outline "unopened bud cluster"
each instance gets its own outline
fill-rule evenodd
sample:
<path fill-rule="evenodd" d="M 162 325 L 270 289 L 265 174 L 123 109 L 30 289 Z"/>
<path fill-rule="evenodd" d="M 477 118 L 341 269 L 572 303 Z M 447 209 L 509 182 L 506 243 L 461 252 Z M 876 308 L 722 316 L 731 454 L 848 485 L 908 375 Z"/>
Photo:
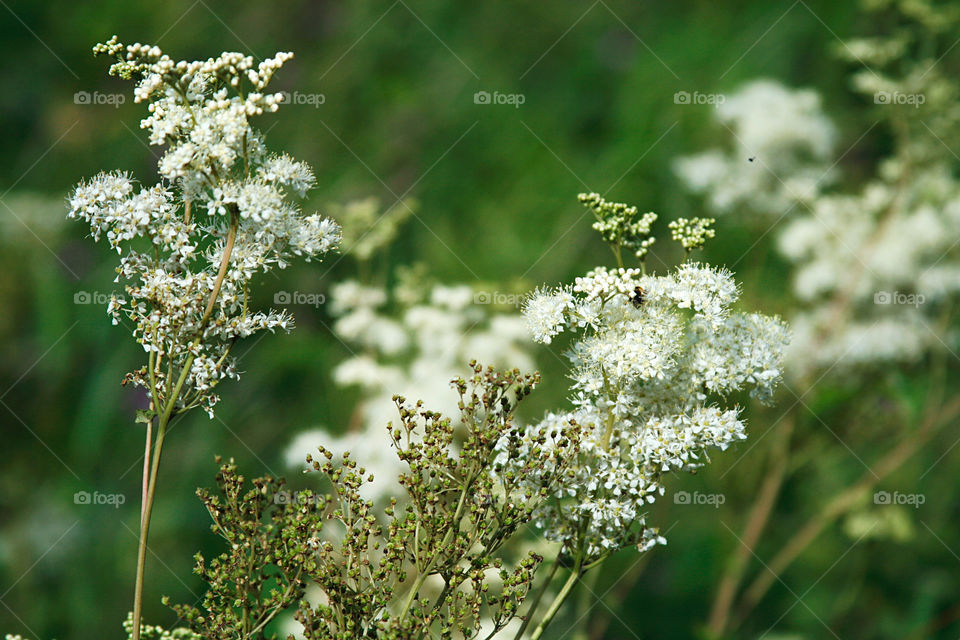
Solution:
<path fill-rule="evenodd" d="M 640 215 L 637 208 L 621 203 L 609 202 L 596 193 L 580 193 L 577 199 L 593 213 L 596 219 L 593 226 L 619 255 L 621 248 L 633 251 L 636 258 L 643 260 L 656 239 L 650 237 L 652 224 L 657 220 L 657 214 L 650 212 Z"/>
<path fill-rule="evenodd" d="M 691 219 L 679 218 L 669 223 L 668 227 L 671 232 L 672 239 L 680 244 L 687 253 L 702 248 L 707 240 L 715 237 L 715 230 L 710 227 L 715 223 L 715 218 L 700 218 L 696 217 Z"/>
<path fill-rule="evenodd" d="M 396 452 L 407 468 L 399 479 L 406 495 L 381 509 L 361 495 L 363 486 L 374 479 L 349 453 L 338 460 L 323 446 L 307 463 L 325 478 L 331 492 L 318 496 L 307 490 L 277 501 L 284 482 L 268 478 L 254 480 L 250 488 L 232 463 L 223 465 L 217 478 L 218 492 L 199 492 L 213 520 L 213 530 L 227 542 L 228 549 L 211 563 L 198 555 L 197 572 L 210 586 L 201 605 L 173 607 L 194 633 L 202 637 L 247 637 L 251 619 L 261 625 L 285 611 L 294 612 L 308 640 L 357 638 L 476 637 L 482 621 L 499 631 L 513 620 L 532 586 L 534 573 L 543 558 L 531 552 L 508 567 L 500 548 L 530 521 L 537 506 L 557 489 L 578 454 L 581 431 L 575 421 L 562 424 L 533 438 L 514 423 L 513 410 L 537 385 L 537 377 L 497 371 L 472 363 L 473 378 L 453 381 L 460 398 L 459 430 L 451 419 L 396 396 L 400 422 L 387 427 Z M 318 601 L 306 597 L 309 588 L 317 589 L 325 596 Z M 463 442 L 455 442 L 455 432 L 463 435 Z"/>

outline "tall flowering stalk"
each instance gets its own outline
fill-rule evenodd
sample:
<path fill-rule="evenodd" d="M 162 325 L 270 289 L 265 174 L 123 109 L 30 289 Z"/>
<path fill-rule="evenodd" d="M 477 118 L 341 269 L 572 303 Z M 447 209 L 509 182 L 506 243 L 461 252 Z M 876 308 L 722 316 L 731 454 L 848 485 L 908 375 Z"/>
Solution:
<path fill-rule="evenodd" d="M 146 390 L 150 406 L 137 414 L 137 422 L 146 425 L 142 505 L 132 630 L 133 640 L 139 639 L 147 541 L 163 443 L 171 420 L 201 406 L 211 417 L 218 398 L 214 390 L 223 379 L 239 377 L 230 351 L 237 341 L 263 330 L 292 329 L 294 319 L 284 311 L 259 311 L 249 308 L 251 278 L 275 268 L 285 268 L 293 257 L 316 258 L 336 247 L 340 231 L 334 222 L 319 215 L 303 215 L 293 197 L 302 198 L 315 181 L 308 165 L 267 151 L 262 135 L 250 123 L 252 117 L 276 111 L 282 95 L 265 92 L 274 74 L 293 54 L 281 53 L 256 65 L 251 57 L 228 52 L 204 61 L 174 61 L 158 48 L 139 44 L 124 46 L 114 38 L 93 48 L 95 52 L 116 58 L 109 73 L 136 81 L 135 102 L 147 102 L 150 115 L 141 121 L 141 127 L 149 131 L 151 144 L 167 147 L 157 167 L 162 181 L 153 186 L 140 186 L 125 172 L 103 173 L 79 185 L 71 197 L 69 217 L 89 222 L 95 241 L 104 237 L 120 256 L 116 282 L 124 282 L 124 292 L 111 295 L 108 311 L 115 324 L 132 322 L 132 333 L 147 354 L 147 364 L 127 374 L 125 382 Z"/>
<path fill-rule="evenodd" d="M 537 522 L 546 537 L 560 544 L 557 564 L 569 569 L 568 576 L 529 637 L 539 638 L 587 571 L 599 565 L 617 551 L 635 545 L 641 552 L 665 541 L 657 528 L 647 524 L 644 508 L 665 492 L 665 477 L 670 471 L 693 470 L 708 462 L 710 449 L 724 449 L 746 437 L 740 410 L 725 399 L 741 390 L 768 402 L 781 377 L 783 354 L 789 338 L 785 324 L 778 318 L 732 310 L 739 291 L 732 273 L 724 269 L 686 261 L 665 275 L 644 275 L 642 268 L 595 268 L 570 286 L 537 291 L 523 309 L 536 340 L 549 344 L 560 332 L 573 331 L 581 333 L 567 353 L 571 366 L 573 408 L 550 414 L 527 430 L 524 442 L 535 447 L 545 434 L 570 421 L 589 427 L 563 484 L 538 507 Z M 579 197 L 599 218 L 594 226 L 612 246 L 615 258 L 621 262 L 623 247 L 631 248 L 642 261 L 653 239 L 648 236 L 656 214 L 647 214 L 638 222 L 635 208 L 605 201 L 595 193 Z M 670 224 L 673 239 L 689 254 L 713 235 L 710 219 L 693 219 Z"/>

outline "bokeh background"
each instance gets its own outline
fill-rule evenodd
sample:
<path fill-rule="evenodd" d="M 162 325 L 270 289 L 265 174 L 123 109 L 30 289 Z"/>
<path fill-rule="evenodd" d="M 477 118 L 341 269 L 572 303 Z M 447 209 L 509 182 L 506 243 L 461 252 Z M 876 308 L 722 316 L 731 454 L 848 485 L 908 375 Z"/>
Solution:
<path fill-rule="evenodd" d="M 135 562 L 142 430 L 132 421 L 140 396 L 120 386 L 121 376 L 143 357 L 125 329 L 111 326 L 97 297 L 111 290 L 115 255 L 90 241 L 82 224 L 65 221 L 64 197 L 81 178 L 119 167 L 150 183 L 158 156 L 137 126 L 145 110 L 89 49 L 108 37 L 158 44 L 176 58 L 195 59 L 234 49 L 262 58 L 284 49 L 296 55 L 276 79 L 276 88 L 324 96 L 323 104 L 289 104 L 266 124 L 270 144 L 312 164 L 319 180 L 308 205 L 317 208 L 373 195 L 388 205 L 407 195 L 419 202 L 381 267 L 423 262 L 438 281 L 476 283 L 506 290 L 567 281 L 608 257 L 574 196 L 592 190 L 665 216 L 698 215 L 700 203 L 682 189 L 671 169 L 674 159 L 715 144 L 720 136 L 707 105 L 675 104 L 675 91 L 725 92 L 760 76 L 818 90 L 841 131 L 842 167 L 853 174 L 870 172 L 888 134 L 843 126 L 865 109 L 831 50 L 864 26 L 856 4 L 821 0 L 652 3 L 616 0 L 553 3 L 455 0 L 237 3 L 208 0 L 169 0 L 161 3 L 0 1 L 0 140 L 0 450 L 0 629 L 38 639 L 116 637 L 130 604 Z M 839 521 L 833 522 L 781 577 L 733 637 L 952 638 L 960 634 L 960 539 L 957 432 L 948 427 L 894 473 L 886 485 L 927 495 L 923 508 L 906 510 L 904 535 L 855 542 Z M 155 510 L 145 619 L 165 625 L 175 620 L 158 595 L 191 602 L 203 587 L 191 571 L 196 550 L 213 556 L 219 547 L 193 489 L 212 482 L 215 454 L 235 458 L 246 474 L 287 473 L 283 454 L 294 432 L 316 426 L 344 430 L 360 394 L 334 387 L 330 371 L 351 352 L 331 332 L 327 310 L 304 305 L 296 309 L 297 329 L 241 348 L 243 378 L 224 386 L 217 421 L 196 413 L 176 425 L 164 453 L 163 482 Z M 596 589 L 608 597 L 594 609 L 609 619 L 604 638 L 702 638 L 713 596 L 763 472 L 764 442 L 738 461 L 763 430 L 739 450 L 719 455 L 702 474 L 674 479 L 676 489 L 725 494 L 719 508 L 656 503 L 650 516 L 669 531 L 669 545 L 648 554 L 640 573 L 630 552 L 608 566 Z M 856 377 L 838 381 L 811 400 L 795 436 L 807 454 L 794 461 L 772 520 L 768 552 L 830 494 L 852 484 L 898 433 L 881 427 L 857 434 L 850 416 L 869 424 L 892 394 L 907 400 L 924 389 L 928 366 L 922 362 L 867 392 Z M 712 262 L 731 265 L 744 283 L 744 304 L 769 313 L 788 313 L 791 303 L 786 267 L 766 243 L 743 255 L 757 238 L 756 229 L 728 215 L 705 255 Z M 283 288 L 323 292 L 336 280 L 354 276 L 354 262 L 331 260 L 283 272 Z M 545 350 L 537 354 L 546 382 L 528 407 L 532 415 L 564 401 L 564 368 Z M 123 505 L 77 505 L 78 490 L 124 495 Z M 523 105 L 476 104 L 478 91 L 523 95 Z M 77 104 L 76 92 L 124 94 L 123 104 Z M 747 407 L 757 426 L 777 415 Z M 750 557 L 748 575 L 764 572 L 762 560 Z"/>

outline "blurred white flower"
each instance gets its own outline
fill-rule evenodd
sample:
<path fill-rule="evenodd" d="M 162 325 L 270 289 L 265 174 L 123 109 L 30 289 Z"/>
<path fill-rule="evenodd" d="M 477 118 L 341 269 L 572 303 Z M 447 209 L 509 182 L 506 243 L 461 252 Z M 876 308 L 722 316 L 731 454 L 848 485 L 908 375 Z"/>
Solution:
<path fill-rule="evenodd" d="M 747 85 L 718 110 L 717 120 L 732 132 L 730 153 L 714 150 L 679 162 L 676 169 L 692 191 L 704 193 L 711 209 L 720 213 L 737 206 L 776 218 L 776 245 L 792 266 L 793 292 L 803 306 L 791 320 L 796 335 L 788 358 L 791 374 L 800 378 L 819 368 L 847 369 L 881 362 L 914 360 L 930 349 L 941 349 L 951 342 L 941 326 L 946 304 L 960 292 L 960 181 L 956 176 L 956 158 L 949 149 L 960 142 L 960 113 L 954 108 L 960 89 L 955 81 L 938 76 L 938 71 L 910 61 L 905 70 L 889 75 L 857 72 L 855 86 L 872 97 L 878 106 L 876 116 L 894 132 L 891 154 L 878 163 L 876 174 L 842 191 L 819 177 L 806 192 L 792 187 L 812 169 L 832 163 L 833 128 L 819 111 L 819 99 L 809 91 L 792 91 L 765 80 Z M 857 50 L 880 66 L 905 53 L 904 42 L 889 48 L 890 39 L 857 41 Z M 915 105 L 891 104 L 895 96 L 924 98 Z M 932 135 L 928 119 L 937 118 L 936 135 Z"/>
<path fill-rule="evenodd" d="M 355 386 L 362 389 L 361 398 L 355 410 L 357 421 L 348 433 L 336 437 L 314 429 L 296 437 L 286 449 L 286 460 L 292 467 L 302 466 L 307 453 L 315 453 L 318 442 L 338 454 L 350 450 L 376 479 L 360 488 L 368 499 L 384 499 L 402 494 L 396 478 L 406 468 L 396 455 L 388 436 L 386 425 L 397 418 L 393 395 L 422 400 L 432 410 L 448 415 L 458 415 L 458 396 L 451 386 L 451 380 L 468 372 L 467 363 L 473 359 L 497 367 L 532 371 L 535 367 L 523 318 L 518 314 L 494 312 L 489 305 L 474 305 L 474 290 L 467 285 L 421 285 L 415 293 L 413 283 L 401 281 L 393 292 L 349 280 L 332 287 L 329 307 L 338 317 L 333 326 L 334 332 L 358 352 L 336 366 L 333 372 L 334 382 L 343 387 Z"/>
<path fill-rule="evenodd" d="M 713 149 L 677 161 L 674 169 L 690 190 L 704 195 L 711 209 L 720 215 L 745 208 L 774 220 L 800 201 L 808 201 L 817 196 L 833 177 L 830 167 L 836 136 L 835 127 L 822 112 L 819 95 L 811 90 L 791 90 L 771 80 L 757 80 L 746 85 L 716 107 L 716 119 L 730 134 L 732 148 L 729 152 Z"/>

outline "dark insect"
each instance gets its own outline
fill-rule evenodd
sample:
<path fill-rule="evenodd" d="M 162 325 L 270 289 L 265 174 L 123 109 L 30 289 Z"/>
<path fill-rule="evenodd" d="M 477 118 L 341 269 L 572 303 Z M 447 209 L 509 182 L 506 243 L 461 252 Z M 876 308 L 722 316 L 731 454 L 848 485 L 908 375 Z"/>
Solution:
<path fill-rule="evenodd" d="M 753 157 L 749 157 L 748 160 L 750 162 L 754 162 L 755 158 L 755 156 Z"/>
<path fill-rule="evenodd" d="M 645 292 L 643 288 L 639 285 L 635 287 L 633 296 L 631 298 L 632 305 L 636 308 L 640 308 L 644 301 Z"/>

